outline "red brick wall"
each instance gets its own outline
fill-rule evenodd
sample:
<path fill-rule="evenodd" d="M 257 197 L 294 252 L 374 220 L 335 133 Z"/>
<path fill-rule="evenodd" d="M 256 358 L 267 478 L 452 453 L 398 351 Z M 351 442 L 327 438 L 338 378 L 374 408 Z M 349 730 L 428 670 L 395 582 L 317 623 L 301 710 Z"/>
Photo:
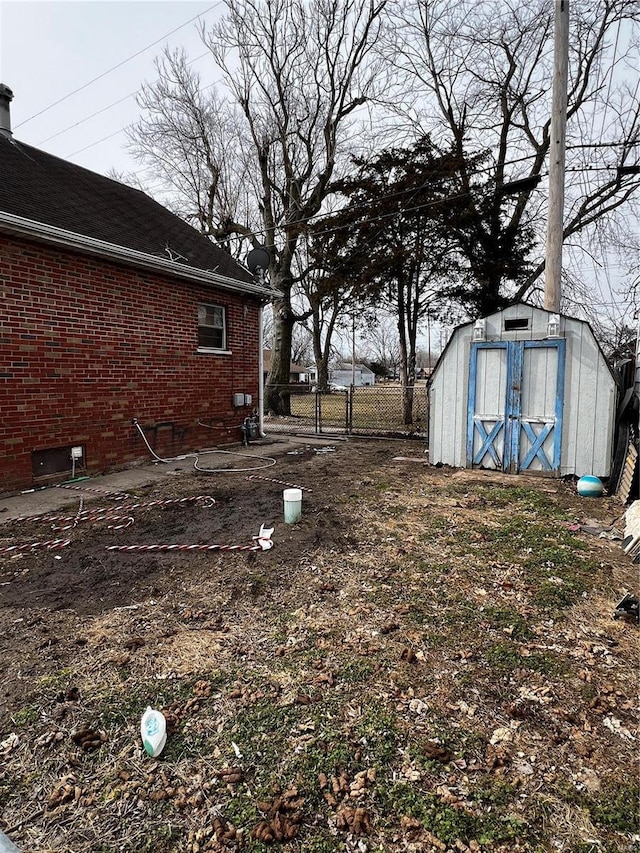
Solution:
<path fill-rule="evenodd" d="M 252 394 L 254 406 L 258 401 L 258 335 L 259 307 L 256 299 L 129 268 L 87 256 L 0 236 L 0 493 L 33 486 L 31 452 L 75 445 L 85 446 L 87 474 L 152 459 L 131 419 L 137 418 L 157 455 L 169 457 L 191 450 L 239 440 L 241 422 L 253 407 L 233 408 L 232 393 Z M 227 344 L 233 355 L 197 353 L 197 308 L 199 301 L 223 305 L 227 308 Z M 210 430 L 198 425 L 198 420 L 216 427 Z"/>

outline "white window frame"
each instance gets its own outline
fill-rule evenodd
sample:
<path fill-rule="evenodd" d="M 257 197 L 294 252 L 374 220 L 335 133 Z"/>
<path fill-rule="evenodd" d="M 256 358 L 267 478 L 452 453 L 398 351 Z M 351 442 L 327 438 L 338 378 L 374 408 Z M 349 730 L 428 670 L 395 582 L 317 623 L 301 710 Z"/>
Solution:
<path fill-rule="evenodd" d="M 197 351 L 204 353 L 230 353 L 227 349 L 227 310 L 225 306 L 216 303 L 198 302 L 198 344 Z M 222 329 L 222 345 L 218 347 L 204 345 L 200 344 L 200 328 L 207 329 Z M 203 321 L 206 317 L 207 308 L 220 311 L 222 316 L 222 328 L 218 325 L 209 324 Z"/>

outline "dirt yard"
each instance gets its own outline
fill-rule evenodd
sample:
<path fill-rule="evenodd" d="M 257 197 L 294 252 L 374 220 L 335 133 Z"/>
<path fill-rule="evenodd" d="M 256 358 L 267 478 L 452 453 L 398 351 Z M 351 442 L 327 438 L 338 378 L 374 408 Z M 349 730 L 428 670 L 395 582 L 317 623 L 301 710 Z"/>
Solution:
<path fill-rule="evenodd" d="M 180 473 L 125 495 L 86 490 L 70 492 L 68 508 L 53 518 L 0 523 L 0 784 L 1 828 L 24 853 L 193 853 L 239 851 L 481 853 L 632 853 L 639 845 L 637 740 L 638 626 L 628 619 L 613 619 L 613 608 L 626 592 L 639 593 L 636 568 L 611 536 L 612 526 L 621 530 L 624 507 L 613 498 L 580 499 L 572 482 L 434 468 L 417 442 L 356 441 L 281 450 L 275 465 L 250 472 Z M 144 753 L 138 727 L 147 705 L 163 711 L 169 728 L 166 748 L 157 760 Z M 223 544 L 253 547 L 261 525 L 274 529 L 272 550 L 108 550 L 108 546 Z M 282 491 L 288 484 L 304 487 L 302 520 L 294 525 L 283 524 Z M 238 457 L 237 468 L 255 464 Z M 56 540 L 54 547 L 31 545 Z"/>

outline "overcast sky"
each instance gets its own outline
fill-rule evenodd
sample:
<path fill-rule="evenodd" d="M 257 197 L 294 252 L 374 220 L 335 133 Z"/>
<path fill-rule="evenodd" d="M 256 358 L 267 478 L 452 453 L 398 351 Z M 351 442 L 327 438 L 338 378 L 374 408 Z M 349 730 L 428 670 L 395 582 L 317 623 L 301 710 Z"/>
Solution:
<path fill-rule="evenodd" d="M 205 85 L 213 82 L 215 73 L 213 62 L 197 34 L 196 21 L 199 16 L 210 25 L 223 13 L 223 0 L 169 0 L 165 2 L 150 0 L 60 0 L 50 3 L 37 0 L 0 0 L 0 81 L 13 89 L 14 99 L 11 105 L 14 138 L 105 175 L 112 169 L 125 174 L 137 171 L 135 162 L 126 151 L 124 128 L 137 120 L 139 114 L 134 95 L 143 83 L 155 79 L 154 61 L 165 47 L 184 47 Z"/>
<path fill-rule="evenodd" d="M 12 129 L 16 139 L 103 174 L 114 168 L 121 172 L 135 171 L 135 163 L 126 152 L 124 128 L 139 116 L 134 94 L 143 82 L 155 79 L 154 61 L 165 45 L 185 48 L 191 60 L 206 52 L 197 32 L 195 19 L 199 16 L 211 24 L 224 8 L 219 0 L 173 0 L 169 2 L 116 0 L 58 0 L 52 3 L 33 0 L 0 0 L 0 81 L 12 89 L 14 96 L 11 106 Z M 206 79 L 213 60 L 204 56 L 193 65 Z"/>

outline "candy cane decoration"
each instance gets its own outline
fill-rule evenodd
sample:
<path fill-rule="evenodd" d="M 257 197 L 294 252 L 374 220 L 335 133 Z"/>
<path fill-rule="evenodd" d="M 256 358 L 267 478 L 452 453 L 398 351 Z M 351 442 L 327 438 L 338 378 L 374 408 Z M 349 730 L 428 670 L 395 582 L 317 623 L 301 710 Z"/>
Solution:
<path fill-rule="evenodd" d="M 83 491 L 107 495 L 113 497 L 116 499 L 122 499 L 129 497 L 128 493 L 120 492 L 93 487 L 82 486 L 71 484 L 57 484 L 57 488 L 72 490 Z M 117 498 L 119 494 L 121 498 Z"/>
<path fill-rule="evenodd" d="M 209 495 L 198 496 L 136 503 L 127 506 L 118 504 L 104 509 L 95 508 L 84 510 L 84 497 L 80 497 L 79 510 L 72 516 L 51 515 L 47 516 L 26 516 L 12 519 L 16 522 L 34 521 L 43 522 L 70 522 L 62 525 L 51 524 L 51 529 L 57 532 L 61 532 L 75 528 L 79 522 L 96 522 L 101 521 L 122 522 L 118 524 L 109 524 L 108 529 L 118 530 L 126 528 L 135 522 L 132 515 L 111 514 L 114 510 L 120 513 L 135 509 L 174 505 L 184 505 L 195 502 L 204 508 L 214 507 L 216 503 L 215 499 Z M 52 549 L 65 547 L 71 543 L 69 539 L 56 539 L 26 544 L 0 547 L 0 554 L 17 553 L 42 548 Z M 218 549 L 227 550 L 266 550 L 273 545 L 269 538 L 271 530 L 266 537 L 269 545 L 247 546 L 208 546 L 210 550 Z M 110 550 L 129 550 L 124 546 L 111 546 Z M 143 546 L 133 546 L 130 550 L 149 550 Z M 252 537 L 259 540 L 262 535 L 262 527 L 259 537 Z M 158 546 L 158 549 L 166 550 L 165 546 Z"/>
<path fill-rule="evenodd" d="M 26 544 L 7 546 L 0 547 L 0 553 L 14 553 L 42 548 L 47 548 L 51 550 L 65 547 L 70 544 L 70 539 L 56 539 L 54 540 L 42 541 Z"/>
<path fill-rule="evenodd" d="M 301 489 L 302 490 L 311 493 L 312 489 L 295 484 L 290 483 L 277 479 L 256 475 L 251 475 L 246 477 L 247 480 L 261 480 L 276 483 L 284 486 Z"/>
<path fill-rule="evenodd" d="M 76 520 L 75 523 L 63 526 L 51 525 L 51 530 L 59 532 L 74 528 L 77 524 L 78 520 L 94 522 L 105 521 L 121 521 L 124 523 L 118 524 L 109 524 L 107 529 L 124 529 L 133 524 L 135 520 L 133 516 L 125 516 L 104 514 L 102 515 L 90 516 L 88 515 L 81 519 Z"/>
<path fill-rule="evenodd" d="M 85 510 L 78 516 L 80 521 L 90 521 L 97 520 L 97 515 L 116 511 L 120 513 L 129 512 L 135 509 L 199 502 L 203 508 L 211 508 L 217 503 L 211 495 L 199 495 L 201 496 L 136 503 L 128 505 L 117 504 L 104 508 L 93 508 Z M 17 517 L 11 521 L 18 522 L 38 521 L 43 522 L 65 522 L 74 520 L 77 516 L 46 515 Z"/>
<path fill-rule="evenodd" d="M 274 528 L 265 529 L 263 524 L 258 535 L 251 538 L 257 543 L 253 545 L 229 545 L 213 544 L 209 545 L 201 544 L 186 545 L 176 544 L 125 545 L 118 545 L 106 546 L 106 550 L 111 551 L 131 552 L 138 551 L 150 552 L 167 551 L 194 551 L 198 550 L 211 551 L 215 550 L 226 551 L 252 551 L 269 550 L 274 546 L 271 537 Z"/>

